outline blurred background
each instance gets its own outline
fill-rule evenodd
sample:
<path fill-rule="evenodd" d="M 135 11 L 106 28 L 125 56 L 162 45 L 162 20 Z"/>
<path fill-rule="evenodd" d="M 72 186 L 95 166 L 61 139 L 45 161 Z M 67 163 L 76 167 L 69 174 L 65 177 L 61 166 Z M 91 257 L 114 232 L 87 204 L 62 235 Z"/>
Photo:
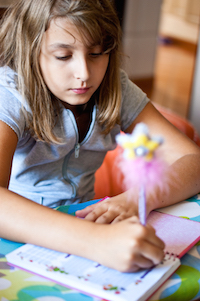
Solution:
<path fill-rule="evenodd" d="M 131 80 L 133 81 L 144 90 L 154 103 L 164 107 L 184 118 L 190 120 L 200 135 L 200 50 L 198 45 L 200 40 L 200 0 L 115 0 L 116 9 L 119 11 L 119 17 L 121 21 L 123 33 L 123 51 L 126 56 L 123 65 Z"/>
<path fill-rule="evenodd" d="M 200 136 L 200 49 L 199 45 L 200 37 L 200 0 L 114 0 L 115 6 L 119 17 L 123 32 L 123 67 L 129 75 L 130 79 L 143 89 L 154 103 L 162 106 L 187 119 L 193 124 Z M 0 0 L 0 10 L 1 16 L 4 11 L 12 2 L 18 0 Z"/>

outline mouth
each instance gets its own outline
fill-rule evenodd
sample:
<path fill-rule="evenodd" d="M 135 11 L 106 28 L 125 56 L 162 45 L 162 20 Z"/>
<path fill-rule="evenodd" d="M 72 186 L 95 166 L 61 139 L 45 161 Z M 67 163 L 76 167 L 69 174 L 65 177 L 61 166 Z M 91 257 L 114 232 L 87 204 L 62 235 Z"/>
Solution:
<path fill-rule="evenodd" d="M 72 91 L 76 94 L 83 94 L 87 93 L 90 88 L 91 87 L 86 87 L 88 88 L 75 88 L 70 90 Z"/>

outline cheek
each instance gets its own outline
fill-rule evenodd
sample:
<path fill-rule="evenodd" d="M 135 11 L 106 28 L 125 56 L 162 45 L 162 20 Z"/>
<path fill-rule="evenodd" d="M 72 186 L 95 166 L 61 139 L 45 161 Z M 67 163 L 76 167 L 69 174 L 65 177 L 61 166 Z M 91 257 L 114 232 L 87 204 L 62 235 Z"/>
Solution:
<path fill-rule="evenodd" d="M 57 86 L 57 82 L 59 82 L 58 76 L 59 78 L 59 73 L 57 72 L 56 71 L 52 64 L 49 64 L 48 60 L 45 58 L 41 58 L 40 61 L 40 66 L 43 78 L 46 84 L 51 91 L 54 86 Z M 55 75 L 58 74 L 57 76 Z"/>
<path fill-rule="evenodd" d="M 102 81 L 104 77 L 108 67 L 109 60 L 109 56 L 108 56 L 104 58 L 100 63 L 98 68 L 97 75 L 100 75 L 98 76 L 102 78 Z"/>

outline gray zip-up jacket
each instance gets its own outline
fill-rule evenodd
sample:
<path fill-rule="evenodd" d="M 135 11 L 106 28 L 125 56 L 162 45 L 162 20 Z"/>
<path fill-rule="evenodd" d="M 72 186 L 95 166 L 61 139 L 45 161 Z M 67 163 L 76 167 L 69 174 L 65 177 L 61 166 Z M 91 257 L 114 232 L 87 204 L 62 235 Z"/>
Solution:
<path fill-rule="evenodd" d="M 116 148 L 115 136 L 120 132 L 127 129 L 149 101 L 145 94 L 135 85 L 129 80 L 125 72 L 121 71 L 122 96 L 121 113 L 121 127 L 117 124 L 107 136 L 101 134 L 101 129 L 96 120 L 96 116 L 98 108 L 95 104 L 92 114 L 92 121 L 88 132 L 83 141 L 79 144 L 77 125 L 73 114 L 70 110 L 63 108 L 59 121 L 56 125 L 55 131 L 64 141 L 63 145 L 50 144 L 35 140 L 25 128 L 25 119 L 21 104 L 22 99 L 15 86 L 14 77 L 14 72 L 9 68 L 2 67 L 0 70 L 0 120 L 4 122 L 14 130 L 18 137 L 18 144 L 14 155 L 11 175 L 9 189 L 34 201 L 47 206 L 53 207 L 62 204 L 83 202 L 94 198 L 94 175 L 96 171 L 102 163 L 107 151 Z"/>

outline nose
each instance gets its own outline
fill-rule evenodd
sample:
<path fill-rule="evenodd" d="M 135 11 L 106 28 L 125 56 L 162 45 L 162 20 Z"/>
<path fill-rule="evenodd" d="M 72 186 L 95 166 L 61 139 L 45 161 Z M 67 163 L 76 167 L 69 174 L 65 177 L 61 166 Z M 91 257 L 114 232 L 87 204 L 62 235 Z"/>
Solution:
<path fill-rule="evenodd" d="M 76 60 L 75 68 L 74 73 L 74 77 L 77 79 L 82 80 L 80 81 L 85 82 L 89 79 L 90 73 L 89 63 L 87 59 L 88 58 L 82 57 L 80 57 L 80 58 Z"/>

